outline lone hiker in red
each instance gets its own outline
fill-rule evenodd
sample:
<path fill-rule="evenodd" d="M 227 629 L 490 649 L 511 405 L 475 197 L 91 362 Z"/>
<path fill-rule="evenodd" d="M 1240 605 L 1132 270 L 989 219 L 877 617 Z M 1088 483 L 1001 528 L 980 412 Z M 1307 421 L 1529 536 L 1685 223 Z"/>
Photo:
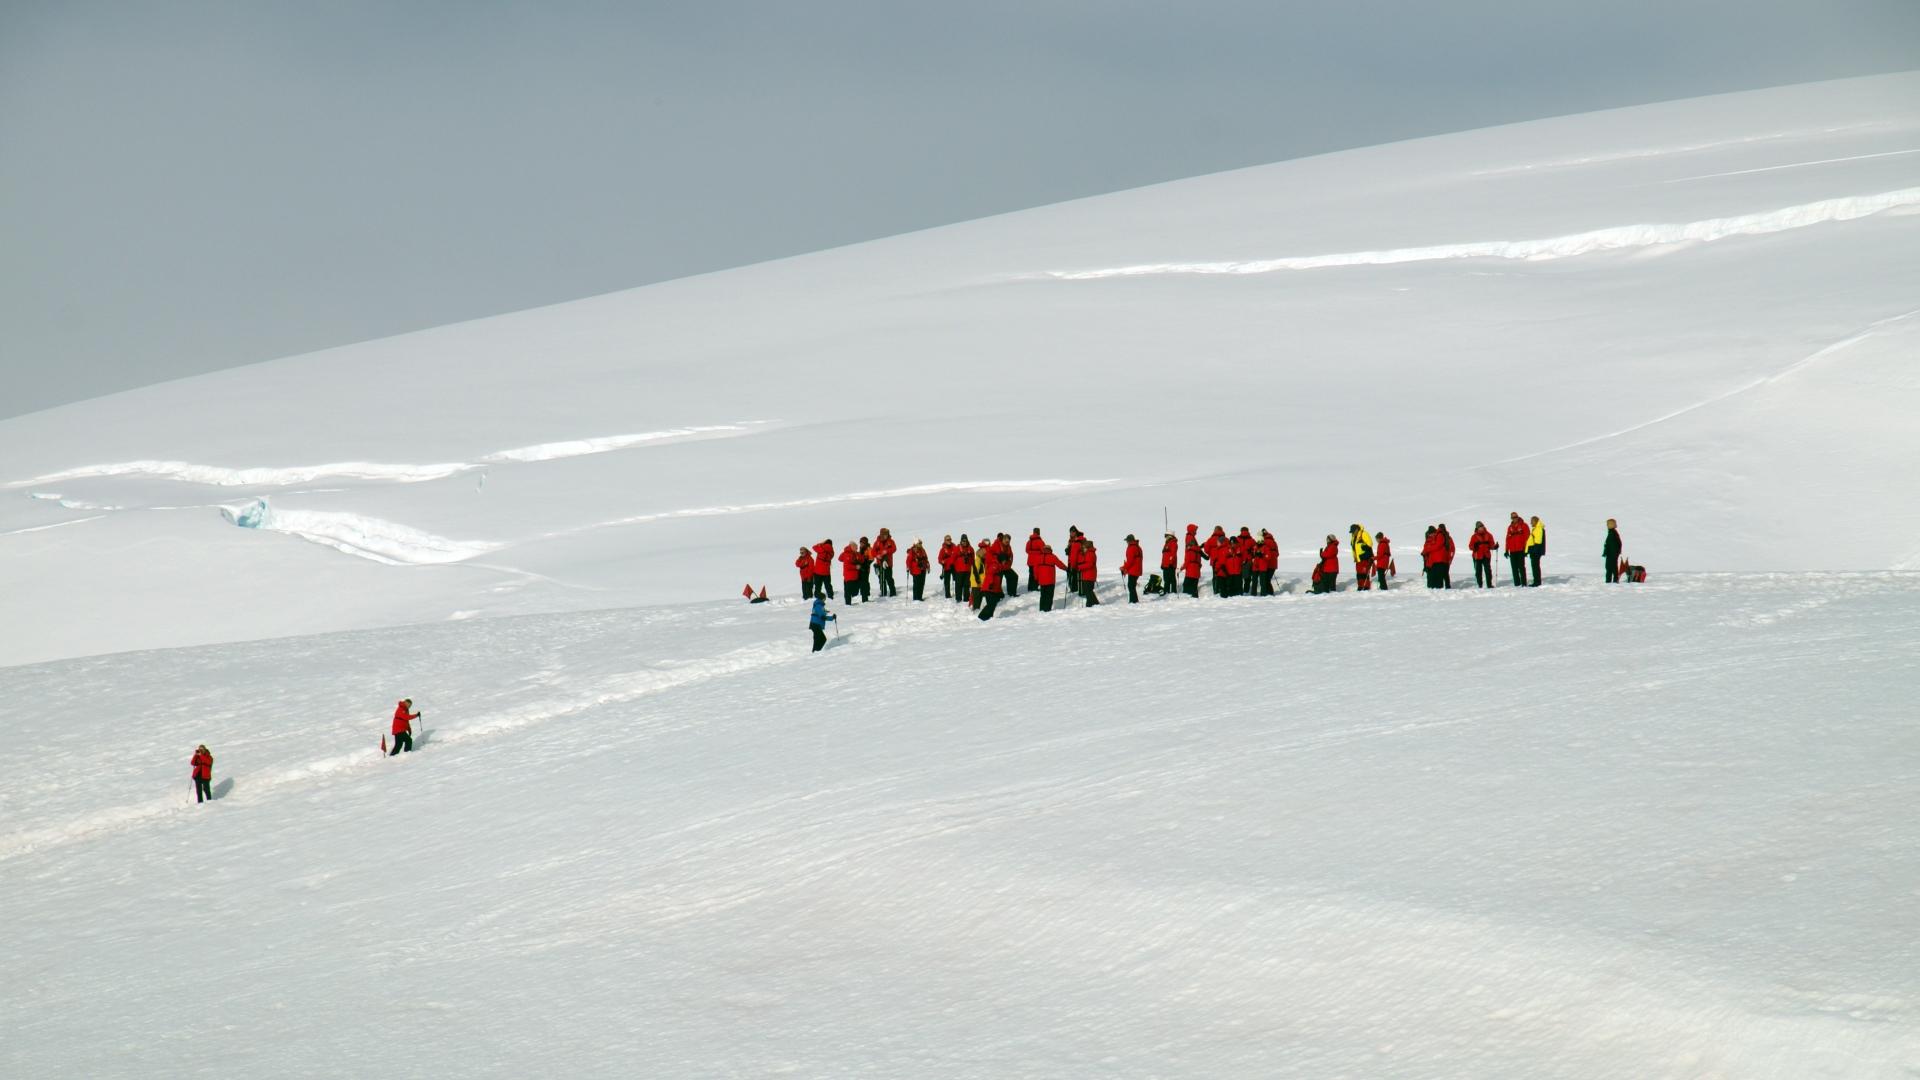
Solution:
<path fill-rule="evenodd" d="M 410 698 L 400 700 L 397 704 L 392 723 L 393 746 L 388 756 L 395 756 L 404 749 L 410 753 L 413 749 L 411 721 L 421 719 L 421 714 L 411 711 L 412 702 Z"/>
<path fill-rule="evenodd" d="M 1098 562 L 1097 551 L 1091 538 L 1081 535 L 1079 551 L 1073 561 L 1073 569 L 1087 608 L 1099 604 L 1095 591 L 1098 573 Z"/>
<path fill-rule="evenodd" d="M 833 543 L 829 538 L 813 546 L 814 557 L 813 574 L 815 580 L 816 594 L 823 596 L 827 599 L 833 599 L 834 595 L 831 585 L 831 568 L 834 555 Z"/>
<path fill-rule="evenodd" d="M 1469 549 L 1474 566 L 1476 583 L 1476 588 L 1493 588 L 1495 584 L 1493 572 L 1491 568 L 1491 555 L 1499 546 L 1498 542 L 1488 529 L 1483 521 L 1476 521 L 1475 528 L 1469 539 Z"/>
<path fill-rule="evenodd" d="M 1526 572 L 1527 552 L 1531 535 L 1531 527 L 1517 512 L 1511 512 L 1510 519 L 1505 538 L 1505 551 L 1509 559 L 1514 586 L 1523 587 L 1527 585 Z"/>
<path fill-rule="evenodd" d="M 1143 572 L 1144 560 L 1143 550 L 1134 535 L 1128 534 L 1126 538 L 1126 547 L 1123 557 L 1121 573 L 1126 579 L 1130 604 L 1137 604 L 1139 600 L 1137 587 L 1139 579 Z"/>
<path fill-rule="evenodd" d="M 1039 611 L 1049 612 L 1053 605 L 1057 572 L 1066 569 L 1066 564 L 1055 554 L 1050 546 L 1043 546 L 1039 559 L 1032 566 L 1039 593 Z"/>
<path fill-rule="evenodd" d="M 207 801 L 212 801 L 211 781 L 214 758 L 204 743 L 200 744 L 190 759 L 191 773 L 195 788 L 197 804 Z"/>

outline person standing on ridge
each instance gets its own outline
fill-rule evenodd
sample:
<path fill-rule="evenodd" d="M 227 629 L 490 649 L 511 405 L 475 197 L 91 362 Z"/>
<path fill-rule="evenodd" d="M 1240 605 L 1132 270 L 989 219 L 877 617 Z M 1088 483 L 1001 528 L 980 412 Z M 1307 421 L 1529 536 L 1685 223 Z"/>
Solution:
<path fill-rule="evenodd" d="M 1530 519 L 1529 537 L 1527 547 L 1527 553 L 1531 566 L 1531 587 L 1538 587 L 1541 583 L 1541 560 L 1546 552 L 1546 531 L 1540 518 L 1536 515 Z"/>
<path fill-rule="evenodd" d="M 825 597 L 817 596 L 813 599 L 809 622 L 813 642 L 811 651 L 819 652 L 826 646 L 827 639 L 824 629 L 825 623 L 829 621 L 837 621 L 837 616 L 827 610 Z"/>
<path fill-rule="evenodd" d="M 828 600 L 834 599 L 834 593 L 831 584 L 831 572 L 834 555 L 834 545 L 830 538 L 814 546 L 814 574 L 816 581 L 818 595 L 822 595 Z"/>
<path fill-rule="evenodd" d="M 803 545 L 799 550 L 799 556 L 795 564 L 798 570 L 801 581 L 803 599 L 811 597 L 816 591 L 813 572 L 813 553 Z"/>
<path fill-rule="evenodd" d="M 1619 583 L 1619 564 L 1623 549 L 1623 542 L 1617 530 L 1617 521 L 1609 517 L 1606 522 L 1607 532 L 1603 545 L 1603 558 L 1606 583 Z"/>
<path fill-rule="evenodd" d="M 1511 512 L 1509 524 L 1506 531 L 1504 549 L 1509 561 L 1514 587 L 1526 587 L 1526 555 L 1531 532 L 1527 524 L 1517 512 Z"/>
<path fill-rule="evenodd" d="M 1494 574 L 1491 567 L 1491 555 L 1499 546 L 1498 542 L 1488 529 L 1483 521 L 1476 521 L 1474 532 L 1470 535 L 1469 548 L 1475 570 L 1476 588 L 1495 588 Z"/>
<path fill-rule="evenodd" d="M 1163 546 L 1160 558 L 1160 566 L 1161 588 L 1163 596 L 1170 596 L 1178 590 L 1175 580 L 1178 561 L 1178 543 L 1174 534 L 1168 531 L 1164 536 Z"/>
<path fill-rule="evenodd" d="M 915 602 L 924 601 L 923 591 L 929 567 L 928 555 L 921 540 L 917 538 L 905 554 L 905 565 L 911 580 L 911 597 Z"/>
<path fill-rule="evenodd" d="M 397 704 L 392 722 L 391 731 L 393 738 L 393 746 L 388 756 L 394 756 L 403 751 L 411 752 L 413 748 L 411 721 L 420 719 L 422 714 L 411 711 L 412 701 L 408 698 L 400 700 Z"/>
<path fill-rule="evenodd" d="M 1081 534 L 1079 551 L 1074 561 L 1074 571 L 1087 607 L 1097 606 L 1099 602 L 1095 592 L 1098 573 L 1098 561 L 1097 550 L 1091 538 Z"/>
<path fill-rule="evenodd" d="M 1024 544 L 1024 548 L 1028 570 L 1027 587 L 1030 592 L 1038 587 L 1035 568 L 1040 560 L 1041 554 L 1049 548 L 1041 534 L 1040 527 L 1034 527 Z"/>
<path fill-rule="evenodd" d="M 1391 543 L 1387 534 L 1381 532 L 1376 534 L 1375 567 L 1378 588 L 1382 591 L 1388 590 L 1388 579 L 1391 568 Z"/>
<path fill-rule="evenodd" d="M 1441 550 L 1442 560 L 1440 565 L 1442 588 L 1451 589 L 1451 565 L 1457 553 L 1457 547 L 1444 522 L 1438 524 L 1436 528 L 1441 541 Z"/>
<path fill-rule="evenodd" d="M 212 769 L 214 758 L 205 744 L 200 744 L 190 759 L 191 773 L 195 788 L 196 804 L 213 800 L 211 785 Z"/>
<path fill-rule="evenodd" d="M 1138 582 L 1144 568 L 1144 554 L 1140 544 L 1133 534 L 1128 534 L 1125 539 L 1126 544 L 1121 571 L 1126 580 L 1130 605 L 1139 603 Z"/>
<path fill-rule="evenodd" d="M 1325 546 L 1321 549 L 1319 562 L 1314 570 L 1312 593 L 1331 593 L 1337 590 L 1339 542 L 1333 534 L 1327 534 Z"/>

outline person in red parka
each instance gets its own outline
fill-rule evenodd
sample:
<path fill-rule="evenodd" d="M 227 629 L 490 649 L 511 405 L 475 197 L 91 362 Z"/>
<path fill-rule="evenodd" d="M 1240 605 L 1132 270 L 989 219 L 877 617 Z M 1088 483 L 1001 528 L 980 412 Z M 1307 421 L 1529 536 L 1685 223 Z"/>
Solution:
<path fill-rule="evenodd" d="M 843 606 L 850 606 L 861 594 L 860 581 L 863 563 L 858 549 L 854 541 L 850 541 L 839 554 L 839 560 L 842 564 L 843 594 Z"/>
<path fill-rule="evenodd" d="M 983 622 L 991 619 L 1002 594 L 1004 583 L 1003 575 L 1005 568 L 1002 563 L 1000 547 L 996 541 L 985 541 L 977 550 L 981 565 L 978 595 L 980 609 L 978 617 Z"/>
<path fill-rule="evenodd" d="M 794 564 L 798 570 L 802 587 L 802 599 L 811 598 L 815 592 L 813 569 L 813 553 L 807 548 L 803 546 L 799 549 L 799 556 Z"/>
<path fill-rule="evenodd" d="M 923 592 L 929 565 L 928 555 L 921 540 L 917 537 L 905 555 L 905 565 L 911 581 L 911 596 L 913 601 L 924 601 Z"/>
<path fill-rule="evenodd" d="M 1197 538 L 1197 525 L 1190 523 L 1186 530 L 1182 564 L 1183 592 L 1190 597 L 1198 598 L 1204 550 Z"/>
<path fill-rule="evenodd" d="M 1440 523 L 1435 526 L 1441 542 L 1441 559 L 1440 568 L 1442 588 L 1451 589 L 1451 565 L 1457 555 L 1457 546 L 1450 534 L 1445 523 Z"/>
<path fill-rule="evenodd" d="M 1073 561 L 1073 569 L 1086 607 L 1097 606 L 1099 602 L 1095 591 L 1098 574 L 1098 559 L 1096 547 L 1090 538 L 1082 534 L 1079 550 Z"/>
<path fill-rule="evenodd" d="M 1039 559 L 1033 565 L 1036 587 L 1039 593 L 1039 611 L 1049 612 L 1053 605 L 1057 572 L 1067 569 L 1066 565 L 1057 555 L 1050 546 L 1043 545 Z"/>
<path fill-rule="evenodd" d="M 1259 594 L 1263 596 L 1274 596 L 1274 578 L 1277 568 L 1279 553 L 1277 541 L 1268 530 L 1262 529 L 1256 549 L 1257 554 L 1256 571 L 1258 578 Z"/>
<path fill-rule="evenodd" d="M 936 555 L 936 561 L 941 570 L 941 579 L 943 587 L 943 596 L 951 599 L 953 584 L 952 563 L 955 547 L 952 538 L 949 534 L 943 537 L 943 541 Z"/>
<path fill-rule="evenodd" d="M 1476 521 L 1475 528 L 1469 539 L 1469 549 L 1474 568 L 1477 588 L 1492 588 L 1496 585 L 1491 567 L 1491 555 L 1499 546 L 1498 542 L 1488 529 L 1483 521 Z"/>
<path fill-rule="evenodd" d="M 1003 593 L 1009 599 L 1019 596 L 1019 575 L 1015 560 L 1015 551 L 1010 534 L 1000 533 L 996 540 L 999 567 L 1003 580 Z"/>
<path fill-rule="evenodd" d="M 1137 604 L 1139 600 L 1137 586 L 1144 569 L 1144 554 L 1140 544 L 1134 535 L 1128 534 L 1125 539 L 1126 544 L 1121 573 L 1126 580 L 1130 604 Z"/>
<path fill-rule="evenodd" d="M 1443 558 L 1443 542 L 1436 527 L 1429 525 L 1425 532 L 1422 547 L 1422 557 L 1425 585 L 1429 589 L 1442 588 L 1441 565 Z"/>
<path fill-rule="evenodd" d="M 861 537 L 855 554 L 858 571 L 857 582 L 862 602 L 871 602 L 871 580 L 874 560 L 871 543 L 866 537 Z"/>
<path fill-rule="evenodd" d="M 974 560 L 974 551 L 967 535 L 963 533 L 953 551 L 951 567 L 955 585 L 955 599 L 962 603 L 969 603 L 971 595 L 971 578 Z"/>
<path fill-rule="evenodd" d="M 1171 595 L 1177 591 L 1176 582 L 1179 546 L 1175 535 L 1170 532 L 1164 534 L 1163 546 L 1160 557 L 1160 590 L 1165 595 Z"/>
<path fill-rule="evenodd" d="M 891 536 L 889 529 L 883 528 L 878 531 L 872 550 L 881 597 L 897 597 L 897 589 L 894 578 L 894 560 L 897 550 L 897 543 Z"/>
<path fill-rule="evenodd" d="M 1327 534 L 1325 546 L 1321 549 L 1319 561 L 1315 568 L 1312 593 L 1327 593 L 1336 591 L 1338 574 L 1340 542 L 1333 534 Z"/>
<path fill-rule="evenodd" d="M 1519 587 L 1526 587 L 1526 561 L 1528 545 L 1531 534 L 1531 526 L 1516 512 L 1511 512 L 1510 519 L 1505 538 L 1505 551 L 1509 559 L 1514 586 Z"/>
<path fill-rule="evenodd" d="M 388 757 L 396 755 L 404 750 L 411 752 L 413 748 L 411 721 L 420 719 L 422 715 L 411 710 L 412 703 L 411 698 L 399 700 L 394 714 L 391 730 L 393 745 Z"/>
<path fill-rule="evenodd" d="M 1042 537 L 1040 527 L 1034 527 L 1024 544 L 1024 548 L 1028 570 L 1027 586 L 1030 591 L 1037 588 L 1037 582 L 1035 568 L 1043 552 L 1048 551 L 1048 546 Z"/>
<path fill-rule="evenodd" d="M 829 538 L 813 546 L 814 558 L 813 573 L 816 584 L 816 594 L 832 600 L 834 595 L 831 583 L 831 569 L 834 556 L 834 544 Z"/>
<path fill-rule="evenodd" d="M 1065 550 L 1066 574 L 1069 595 L 1079 595 L 1078 568 L 1080 548 L 1084 541 L 1083 535 L 1076 526 L 1070 526 L 1068 539 Z"/>
<path fill-rule="evenodd" d="M 215 760 L 205 744 L 200 744 L 190 759 L 191 773 L 195 788 L 197 804 L 214 799 L 211 787 L 212 767 Z"/>
<path fill-rule="evenodd" d="M 1391 568 L 1391 546 L 1389 538 L 1384 532 L 1376 532 L 1375 537 L 1375 550 L 1374 567 L 1379 590 L 1385 591 L 1388 587 L 1388 579 Z"/>
<path fill-rule="evenodd" d="M 1224 595 L 1232 597 L 1238 595 L 1243 569 L 1243 564 L 1239 547 L 1236 538 L 1224 536 L 1217 550 L 1216 572 Z"/>

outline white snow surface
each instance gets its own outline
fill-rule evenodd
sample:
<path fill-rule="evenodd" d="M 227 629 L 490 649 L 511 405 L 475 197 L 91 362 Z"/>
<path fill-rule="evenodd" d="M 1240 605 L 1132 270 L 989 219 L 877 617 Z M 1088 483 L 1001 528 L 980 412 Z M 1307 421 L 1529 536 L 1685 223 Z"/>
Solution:
<path fill-rule="evenodd" d="M 1920 453 L 1920 73 L 1689 101 L 1466 133 L 1209 176 L 203 376 L 0 422 L 0 697 L 15 750 L 0 795 L 0 1077 L 610 1077 L 1909 1078 L 1919 1074 L 1920 505 L 1908 490 Z M 1105 604 L 1041 614 L 1027 593 L 986 625 L 939 597 L 845 608 L 834 646 L 810 655 L 792 553 L 824 537 L 1064 530 L 1077 523 L 1101 543 Z M 1112 577 L 1128 531 L 1156 546 L 1162 521 L 1271 528 L 1284 547 L 1279 598 L 1123 601 Z M 1423 526 L 1502 522 L 1513 509 L 1548 523 L 1547 587 L 1432 592 L 1411 586 Z M 1389 593 L 1300 594 L 1309 551 L 1354 520 L 1393 535 L 1404 576 Z M 386 760 L 374 748 L 400 695 L 424 711 L 420 752 Z M 1647 585 L 1598 582 L 1602 522 L 1613 516 Z M 204 740 L 216 753 L 214 804 L 192 804 L 186 758 Z M 769 584 L 775 603 L 742 604 L 740 584 Z"/>
<path fill-rule="evenodd" d="M 30 704 L 34 735 L 0 794 L 1 1076 L 1197 1077 L 1898 1078 L 1920 1069 L 1920 859 L 1915 822 L 1920 574 L 1670 574 L 1638 588 L 1556 580 L 1541 588 L 1125 603 L 1039 614 L 1029 593 L 989 625 L 942 601 L 845 607 L 841 644 L 809 656 L 799 599 L 528 616 L 68 660 L 0 670 L 0 700 Z M 399 693 L 423 711 L 421 750 L 389 761 L 374 746 Z M 217 802 L 192 805 L 185 759 L 199 740 L 214 748 Z"/>
<path fill-rule="evenodd" d="M 1547 522 L 1555 566 L 1591 573 L 1604 518 L 1619 518 L 1630 556 L 1658 570 L 1920 569 L 1920 501 L 1888 493 L 1920 460 L 1920 73 L 1715 97 L 1475 131 L 1195 178 L 192 378 L 0 422 L 0 663 L 444 620 L 717 599 L 747 584 L 787 587 L 797 545 L 891 530 L 900 538 L 1078 524 L 1117 562 L 1127 531 L 1154 541 L 1164 520 L 1273 529 L 1294 572 L 1325 535 L 1359 520 L 1406 543 L 1442 519 L 1460 536 L 1515 509 Z M 287 529 L 236 530 L 221 509 L 265 497 Z"/>

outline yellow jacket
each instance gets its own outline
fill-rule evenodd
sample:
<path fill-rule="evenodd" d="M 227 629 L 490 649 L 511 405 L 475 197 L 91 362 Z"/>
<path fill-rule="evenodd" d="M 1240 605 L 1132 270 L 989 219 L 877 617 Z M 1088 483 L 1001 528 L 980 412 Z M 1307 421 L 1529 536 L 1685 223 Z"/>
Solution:
<path fill-rule="evenodd" d="M 1539 547 L 1544 549 L 1545 543 L 1545 531 L 1544 524 L 1536 520 L 1531 526 L 1529 541 L 1529 548 Z"/>
<path fill-rule="evenodd" d="M 1363 526 L 1357 533 L 1351 534 L 1351 546 L 1352 556 L 1357 563 L 1361 557 L 1361 549 L 1362 545 L 1371 550 L 1374 546 L 1374 539 Z"/>

